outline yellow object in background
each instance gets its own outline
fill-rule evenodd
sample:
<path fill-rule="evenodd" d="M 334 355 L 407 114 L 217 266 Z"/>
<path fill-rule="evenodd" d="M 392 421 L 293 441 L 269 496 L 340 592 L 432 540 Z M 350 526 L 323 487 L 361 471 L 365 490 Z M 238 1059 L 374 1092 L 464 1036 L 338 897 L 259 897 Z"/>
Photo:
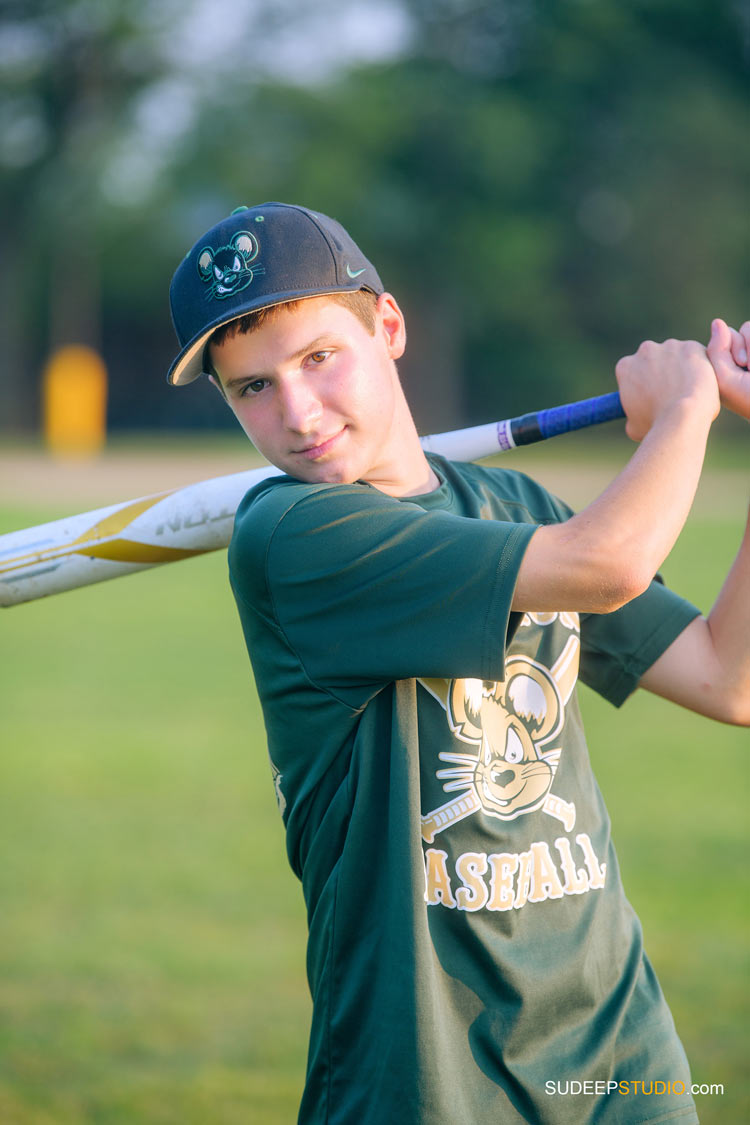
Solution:
<path fill-rule="evenodd" d="M 106 436 L 107 374 L 104 363 L 96 351 L 86 346 L 70 345 L 59 348 L 52 356 L 45 369 L 43 381 L 44 433 L 47 446 L 52 452 L 63 455 L 89 456 L 98 453 L 103 446 Z"/>

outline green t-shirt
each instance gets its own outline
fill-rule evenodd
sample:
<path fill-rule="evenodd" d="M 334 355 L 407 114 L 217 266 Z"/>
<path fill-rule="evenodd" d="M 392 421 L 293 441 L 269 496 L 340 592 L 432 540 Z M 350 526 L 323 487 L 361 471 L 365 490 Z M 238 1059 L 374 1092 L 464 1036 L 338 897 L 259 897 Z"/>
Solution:
<path fill-rule="evenodd" d="M 606 809 L 591 770 L 575 690 L 577 676 L 619 706 L 641 676 L 698 612 L 658 583 L 613 615 L 511 614 L 510 606 L 518 568 L 536 526 L 568 519 L 570 510 L 522 474 L 431 458 L 441 486 L 427 495 L 396 500 L 367 485 L 312 485 L 281 477 L 259 484 L 241 502 L 230 549 L 230 574 L 265 716 L 272 770 L 292 868 L 302 881 L 309 922 L 308 969 L 313 1008 L 307 1079 L 299 1120 L 307 1125 L 499 1125 L 696 1121 L 685 1054 L 643 947 L 640 925 L 622 890 Z"/>

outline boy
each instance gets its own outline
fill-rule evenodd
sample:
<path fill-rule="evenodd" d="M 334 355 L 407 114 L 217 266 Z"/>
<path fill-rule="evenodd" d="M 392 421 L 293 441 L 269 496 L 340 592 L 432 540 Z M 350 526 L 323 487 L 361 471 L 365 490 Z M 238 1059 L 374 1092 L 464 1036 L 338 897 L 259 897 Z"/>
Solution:
<path fill-rule="evenodd" d="M 716 321 L 708 351 L 695 342 L 646 344 L 616 367 L 629 435 L 641 445 L 605 492 L 578 516 L 522 474 L 424 456 L 395 368 L 406 344 L 404 316 L 365 257 L 337 222 L 303 208 L 271 203 L 233 213 L 198 241 L 172 279 L 172 310 L 181 348 L 168 379 L 182 385 L 206 370 L 258 450 L 288 475 L 252 488 L 239 508 L 230 553 L 230 574 L 264 712 L 272 769 L 292 867 L 302 881 L 309 918 L 308 970 L 314 1016 L 300 1122 L 465 1124 L 696 1121 L 685 1056 L 643 948 L 640 926 L 622 891 L 603 803 L 590 769 L 574 690 L 577 675 L 619 706 L 638 685 L 720 720 L 750 725 L 750 533 L 708 619 L 652 578 L 683 527 L 699 478 L 706 438 L 723 396 L 732 409 L 750 416 L 749 324 L 738 334 Z M 586 1097 L 553 1096 L 567 1080 L 586 1082 Z"/>

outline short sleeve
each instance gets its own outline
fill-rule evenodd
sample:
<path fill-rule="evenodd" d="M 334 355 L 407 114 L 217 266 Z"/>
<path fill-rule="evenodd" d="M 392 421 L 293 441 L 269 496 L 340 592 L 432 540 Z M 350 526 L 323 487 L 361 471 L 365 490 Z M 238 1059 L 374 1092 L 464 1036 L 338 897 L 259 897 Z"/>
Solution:
<path fill-rule="evenodd" d="M 366 485 L 294 485 L 273 487 L 239 510 L 230 551 L 230 576 L 239 607 L 264 617 L 267 626 L 279 630 L 314 684 L 326 688 L 423 676 L 501 679 L 507 633 L 513 626 L 510 609 L 520 562 L 536 526 L 467 518 L 445 511 L 426 511 L 417 504 L 391 498 Z"/>
<path fill-rule="evenodd" d="M 611 614 L 589 615 L 581 618 L 581 650 L 580 679 L 616 706 L 620 706 L 635 689 L 642 675 L 700 612 L 696 607 L 670 590 L 657 577 L 642 595 Z"/>

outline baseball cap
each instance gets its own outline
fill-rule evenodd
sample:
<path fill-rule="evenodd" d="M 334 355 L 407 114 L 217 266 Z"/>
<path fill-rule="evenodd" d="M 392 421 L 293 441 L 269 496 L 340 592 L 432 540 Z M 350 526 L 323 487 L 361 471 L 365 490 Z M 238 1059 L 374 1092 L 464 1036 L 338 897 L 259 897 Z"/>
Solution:
<path fill-rule="evenodd" d="M 198 240 L 176 270 L 170 288 L 171 315 L 181 350 L 168 371 L 167 381 L 176 386 L 192 382 L 204 372 L 204 350 L 213 330 L 247 313 L 292 300 L 325 294 L 367 289 L 378 295 L 385 290 L 376 271 L 338 221 L 298 205 L 270 202 L 256 206 L 237 208 Z"/>

